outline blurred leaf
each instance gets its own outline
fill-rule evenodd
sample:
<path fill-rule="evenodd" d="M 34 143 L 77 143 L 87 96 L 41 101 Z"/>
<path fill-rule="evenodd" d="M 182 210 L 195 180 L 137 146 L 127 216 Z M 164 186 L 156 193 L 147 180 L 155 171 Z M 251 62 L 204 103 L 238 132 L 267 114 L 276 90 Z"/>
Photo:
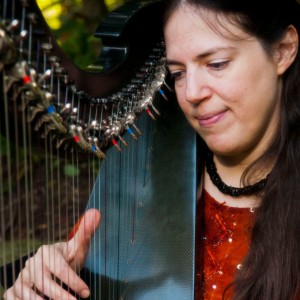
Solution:
<path fill-rule="evenodd" d="M 68 164 L 64 166 L 64 174 L 68 177 L 73 177 L 79 175 L 80 171 L 77 167 L 72 164 Z"/>

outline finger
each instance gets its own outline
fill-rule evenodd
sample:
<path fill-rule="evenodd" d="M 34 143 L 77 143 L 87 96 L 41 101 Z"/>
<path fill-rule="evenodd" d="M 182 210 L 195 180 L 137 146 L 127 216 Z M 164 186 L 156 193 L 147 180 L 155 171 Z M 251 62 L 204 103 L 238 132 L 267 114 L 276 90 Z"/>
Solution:
<path fill-rule="evenodd" d="M 76 300 L 76 298 L 66 290 L 62 286 L 52 279 L 53 278 L 49 276 L 45 276 L 43 282 L 42 289 L 39 289 L 40 292 L 44 295 L 48 297 L 53 300 L 62 300 L 60 299 Z"/>
<path fill-rule="evenodd" d="M 6 291 L 6 296 L 8 300 L 12 299 L 33 300 L 37 299 L 38 300 L 42 300 L 42 298 L 36 293 L 32 289 L 33 284 L 31 280 L 30 279 L 30 269 L 26 266 L 22 272 L 21 271 L 17 279 L 14 284 L 15 285 Z M 27 263 L 28 267 L 29 263 Z"/>
<path fill-rule="evenodd" d="M 84 298 L 89 296 L 89 289 L 85 282 L 79 277 L 66 260 L 61 250 L 61 247 L 65 247 L 67 243 L 60 243 L 50 246 L 42 246 L 38 251 L 36 257 L 33 257 L 26 262 L 26 267 L 23 271 L 23 278 L 34 283 L 38 290 L 51 298 L 55 299 L 58 293 L 63 293 L 67 297 L 66 291 L 52 279 L 55 277 L 64 283 L 72 290 Z M 65 299 L 60 297 L 57 299 Z"/>
<path fill-rule="evenodd" d="M 16 284 L 5 292 L 4 297 L 5 300 L 43 300 L 43 298 L 38 295 L 35 291 L 32 290 L 31 286 L 26 283 L 27 284 L 18 282 L 20 283 Z"/>
<path fill-rule="evenodd" d="M 77 244 L 78 243 L 82 246 L 89 246 L 89 242 L 91 238 L 97 229 L 100 223 L 100 211 L 96 209 L 88 209 L 90 210 L 86 211 L 82 218 L 78 228 L 78 230 L 73 239 L 73 240 L 77 240 Z"/>
<path fill-rule="evenodd" d="M 93 235 L 98 227 L 100 223 L 100 212 L 96 209 L 89 209 L 83 216 L 79 225 L 78 230 L 74 237 L 67 243 L 67 248 L 63 249 L 66 259 L 74 269 L 77 267 L 81 268 L 85 260 L 87 252 L 89 247 L 90 241 Z"/>
<path fill-rule="evenodd" d="M 60 262 L 60 266 L 53 271 L 52 272 L 55 277 L 60 280 L 64 283 L 72 290 L 83 298 L 85 298 L 89 296 L 90 292 L 89 293 L 89 288 L 87 285 L 77 274 L 70 266 L 65 260 Z"/>

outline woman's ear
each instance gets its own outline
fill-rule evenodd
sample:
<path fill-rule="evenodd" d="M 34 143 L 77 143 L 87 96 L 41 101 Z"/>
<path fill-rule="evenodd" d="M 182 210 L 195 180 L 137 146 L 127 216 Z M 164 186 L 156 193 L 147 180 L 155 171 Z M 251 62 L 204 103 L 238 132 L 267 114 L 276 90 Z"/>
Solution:
<path fill-rule="evenodd" d="M 293 25 L 289 25 L 291 26 L 288 26 L 284 35 L 280 41 L 276 46 L 275 52 L 276 50 L 277 66 L 277 71 L 278 75 L 280 75 L 284 73 L 290 66 L 293 62 L 297 54 L 298 50 L 298 45 L 299 39 L 298 34 L 296 29 Z"/>

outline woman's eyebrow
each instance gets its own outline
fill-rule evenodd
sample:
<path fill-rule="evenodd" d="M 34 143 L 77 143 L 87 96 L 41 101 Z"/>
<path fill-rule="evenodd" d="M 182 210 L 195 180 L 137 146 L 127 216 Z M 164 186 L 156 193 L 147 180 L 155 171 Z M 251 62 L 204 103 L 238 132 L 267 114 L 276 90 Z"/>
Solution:
<path fill-rule="evenodd" d="M 195 56 L 196 57 L 192 60 L 197 61 L 206 58 L 218 52 L 225 51 L 229 51 L 227 50 L 233 51 L 231 50 L 235 50 L 238 48 L 231 46 L 227 47 L 216 47 L 208 50 Z M 184 64 L 179 61 L 178 61 L 170 59 L 166 59 L 166 64 L 167 66 L 174 65 L 182 65 Z"/>
<path fill-rule="evenodd" d="M 233 46 L 229 46 L 225 47 L 216 47 L 208 50 L 203 53 L 200 54 L 195 57 L 195 60 L 199 60 L 207 57 L 217 53 L 219 52 L 226 51 L 230 51 L 237 50 L 237 48 Z"/>
<path fill-rule="evenodd" d="M 165 62 L 165 63 L 167 66 L 174 65 L 182 65 L 184 64 L 180 62 L 175 60 L 166 59 Z"/>

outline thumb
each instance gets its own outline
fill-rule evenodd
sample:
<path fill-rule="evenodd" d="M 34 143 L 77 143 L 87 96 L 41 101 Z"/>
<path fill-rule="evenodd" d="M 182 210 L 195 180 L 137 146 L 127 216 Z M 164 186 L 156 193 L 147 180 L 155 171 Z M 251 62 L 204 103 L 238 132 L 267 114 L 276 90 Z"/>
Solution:
<path fill-rule="evenodd" d="M 73 267 L 77 266 L 81 267 L 84 263 L 87 253 L 89 247 L 90 241 L 95 232 L 99 226 L 100 222 L 100 211 L 96 209 L 90 209 L 84 213 L 79 222 L 78 228 L 76 233 L 72 239 L 67 243 L 69 251 L 70 249 L 69 255 L 69 259 L 67 259 Z"/>

